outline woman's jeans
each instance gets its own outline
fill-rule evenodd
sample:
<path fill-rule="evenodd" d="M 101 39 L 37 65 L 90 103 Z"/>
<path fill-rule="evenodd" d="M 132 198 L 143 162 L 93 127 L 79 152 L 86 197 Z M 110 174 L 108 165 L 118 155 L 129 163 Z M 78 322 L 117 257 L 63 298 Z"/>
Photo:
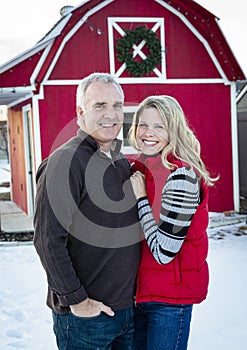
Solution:
<path fill-rule="evenodd" d="M 134 327 L 134 322 L 133 307 L 117 311 L 116 311 L 114 316 L 109 316 L 104 313 L 93 317 L 78 317 L 71 313 L 60 315 L 53 312 L 53 329 L 56 336 L 57 345 L 59 350 L 119 350 L 131 350 L 132 346 Z"/>
<path fill-rule="evenodd" d="M 134 343 L 133 350 L 186 350 L 189 336 L 191 316 L 193 305 L 176 305 L 157 302 L 145 302 L 137 305 L 135 309 L 135 322 Z"/>

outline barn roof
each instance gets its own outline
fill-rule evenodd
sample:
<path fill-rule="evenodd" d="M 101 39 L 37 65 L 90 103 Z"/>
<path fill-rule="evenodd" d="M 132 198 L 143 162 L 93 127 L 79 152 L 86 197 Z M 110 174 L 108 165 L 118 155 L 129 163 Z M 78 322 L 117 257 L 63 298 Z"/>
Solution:
<path fill-rule="evenodd" d="M 77 6 L 73 8 L 69 7 L 67 11 L 54 26 L 39 42 L 29 49 L 0 66 L 0 104 L 10 104 L 26 97 L 30 97 L 33 93 L 37 93 L 44 77 L 58 49 L 66 35 L 76 26 L 81 26 L 87 19 L 83 16 L 93 7 L 105 1 L 98 2 L 98 0 L 87 0 L 82 2 Z M 159 0 L 149 0 L 162 4 L 166 3 L 170 11 L 176 14 L 179 12 L 182 16 L 183 21 L 191 24 L 207 42 L 213 52 L 229 81 L 235 81 L 244 80 L 245 76 L 238 63 L 218 24 L 218 18 L 193 0 L 171 0 L 167 1 Z M 109 3 L 118 0 L 108 0 Z"/>

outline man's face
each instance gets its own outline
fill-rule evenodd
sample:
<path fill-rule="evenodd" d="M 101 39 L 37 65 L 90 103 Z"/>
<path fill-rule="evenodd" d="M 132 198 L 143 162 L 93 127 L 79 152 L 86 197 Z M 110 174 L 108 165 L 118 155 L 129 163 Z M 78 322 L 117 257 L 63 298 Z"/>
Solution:
<path fill-rule="evenodd" d="M 103 150 L 109 150 L 112 143 L 119 133 L 122 126 L 124 116 L 123 113 L 123 102 L 121 94 L 116 85 L 112 83 L 94 82 L 86 89 L 84 100 L 84 109 L 77 108 L 77 112 L 82 116 L 82 130 L 93 137 L 99 144 Z"/>

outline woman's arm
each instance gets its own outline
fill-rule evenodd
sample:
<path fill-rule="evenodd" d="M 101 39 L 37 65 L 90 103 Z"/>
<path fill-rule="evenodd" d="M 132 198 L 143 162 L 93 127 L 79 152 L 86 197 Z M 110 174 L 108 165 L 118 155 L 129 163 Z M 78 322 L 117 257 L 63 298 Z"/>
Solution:
<path fill-rule="evenodd" d="M 135 189 L 137 186 L 137 179 L 133 184 L 135 195 L 139 194 L 138 201 L 138 213 L 147 243 L 154 257 L 159 264 L 167 264 L 174 258 L 181 248 L 185 238 L 193 216 L 199 203 L 199 193 L 200 193 L 198 177 L 194 171 L 188 168 L 183 167 L 178 169 L 170 174 L 164 187 L 162 193 L 162 198 L 160 218 L 160 224 L 158 225 L 155 220 L 148 199 L 143 191 L 143 187 L 139 186 L 139 190 Z M 141 180 L 139 177 L 139 183 Z"/>

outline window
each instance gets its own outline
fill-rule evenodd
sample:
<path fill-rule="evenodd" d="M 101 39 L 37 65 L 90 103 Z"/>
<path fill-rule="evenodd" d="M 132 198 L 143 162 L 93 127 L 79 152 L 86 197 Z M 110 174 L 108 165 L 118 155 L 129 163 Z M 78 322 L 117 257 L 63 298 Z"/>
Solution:
<path fill-rule="evenodd" d="M 128 107 L 124 107 L 124 120 L 123 127 L 119 136 L 120 140 L 121 138 L 123 142 L 122 145 L 122 152 L 125 154 L 133 154 L 137 153 L 137 152 L 134 147 L 130 146 L 128 138 L 128 133 L 130 128 L 132 124 L 133 116 L 136 109 L 136 107 L 134 106 L 126 106 Z"/>

